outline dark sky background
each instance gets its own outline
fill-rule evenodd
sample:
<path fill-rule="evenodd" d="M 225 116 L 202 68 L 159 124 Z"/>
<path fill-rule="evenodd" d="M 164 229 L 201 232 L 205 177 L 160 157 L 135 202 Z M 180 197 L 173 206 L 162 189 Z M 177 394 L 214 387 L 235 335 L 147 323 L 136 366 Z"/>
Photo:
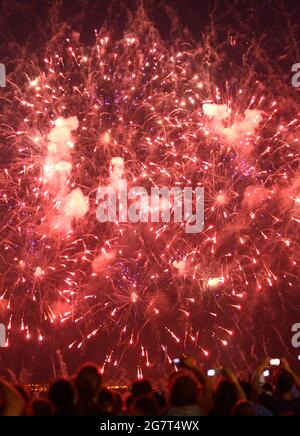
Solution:
<path fill-rule="evenodd" d="M 298 0 L 213 0 L 144 0 L 143 4 L 147 12 L 158 28 L 163 38 L 169 38 L 170 22 L 166 8 L 171 7 L 177 13 L 184 28 L 188 27 L 195 37 L 205 31 L 209 23 L 211 13 L 219 17 L 218 22 L 226 28 L 238 29 L 241 25 L 248 24 L 257 35 L 264 34 L 269 41 L 273 40 L 273 45 L 280 30 L 277 26 L 284 26 L 287 20 L 290 26 L 296 25 L 299 20 L 300 5 Z M 25 2 L 18 0 L 1 0 L 0 5 L 1 17 L 1 33 L 3 41 L 14 39 L 21 44 L 29 40 L 36 45 L 39 35 L 39 28 L 47 28 L 51 14 L 55 11 L 57 22 L 67 22 L 75 29 L 81 32 L 81 41 L 86 44 L 92 44 L 94 40 L 94 29 L 98 29 L 109 20 L 114 19 L 114 25 L 112 29 L 115 35 L 120 37 L 126 24 L 128 10 L 134 11 L 140 2 L 136 0 L 127 0 L 123 2 L 119 0 L 29 0 Z M 299 36 L 298 32 L 295 37 Z"/>
<path fill-rule="evenodd" d="M 50 35 L 61 30 L 66 24 L 71 29 L 80 33 L 80 42 L 85 45 L 93 45 L 95 41 L 95 30 L 107 25 L 113 38 L 121 38 L 128 21 L 128 15 L 136 10 L 139 4 L 143 4 L 146 12 L 166 43 L 172 43 L 171 21 L 170 17 L 176 15 L 178 19 L 177 37 L 188 29 L 190 38 L 199 42 L 202 36 L 213 30 L 215 34 L 215 43 L 221 46 L 231 36 L 239 35 L 238 47 L 231 53 L 226 53 L 231 58 L 235 57 L 237 65 L 241 64 L 243 55 L 252 40 L 256 40 L 269 56 L 268 62 L 274 66 L 282 69 L 283 74 L 290 74 L 291 65 L 300 60 L 300 28 L 299 24 L 300 10 L 300 2 L 296 0 L 145 0 L 47 0 L 29 0 L 25 2 L 18 0 L 0 0 L 0 61 L 6 64 L 8 73 L 15 69 L 16 58 L 27 56 L 29 58 L 34 54 L 43 56 Z M 261 74 L 265 74 L 262 68 Z"/>
<path fill-rule="evenodd" d="M 290 86 L 290 69 L 292 64 L 300 61 L 300 0 L 280 0 L 199 0 L 144 0 L 143 4 L 149 17 L 154 23 L 167 45 L 172 42 L 170 15 L 175 14 L 180 17 L 178 33 L 183 33 L 186 27 L 194 41 L 200 41 L 201 36 L 216 26 L 216 40 L 221 45 L 231 35 L 244 35 L 241 39 L 241 51 L 235 50 L 234 54 L 236 63 L 241 63 L 243 54 L 252 38 L 261 39 L 261 44 L 269 56 L 269 63 L 274 65 L 274 69 L 280 69 L 286 78 L 287 86 Z M 85 45 L 93 45 L 95 40 L 95 29 L 99 30 L 101 26 L 108 25 L 114 38 L 121 38 L 126 27 L 129 12 L 134 12 L 140 2 L 133 0 L 66 0 L 25 0 L 0 0 L 0 62 L 7 64 L 8 74 L 13 70 L 19 53 L 30 58 L 32 54 L 42 56 L 53 30 L 59 31 L 65 22 L 71 29 L 79 32 L 81 42 Z M 244 337 L 244 342 L 250 350 L 252 337 Z M 257 332 L 262 321 L 258 310 L 257 319 Z M 259 73 L 263 78 L 266 72 L 261 65 Z M 299 321 L 296 311 L 291 323 Z M 274 338 L 274 350 L 276 347 L 276 338 Z M 287 335 L 290 325 L 286 325 Z M 275 315 L 280 318 L 280 314 Z"/>

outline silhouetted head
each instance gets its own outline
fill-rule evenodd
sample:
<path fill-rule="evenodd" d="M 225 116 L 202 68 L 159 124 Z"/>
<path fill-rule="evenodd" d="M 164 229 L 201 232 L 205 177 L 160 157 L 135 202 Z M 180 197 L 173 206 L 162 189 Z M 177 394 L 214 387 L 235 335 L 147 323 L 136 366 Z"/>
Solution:
<path fill-rule="evenodd" d="M 152 394 L 152 386 L 149 380 L 140 380 L 135 382 L 134 382 L 131 389 L 131 394 L 133 398 L 138 398 L 136 397 L 144 396 Z"/>
<path fill-rule="evenodd" d="M 240 417 L 251 417 L 256 416 L 255 411 L 253 407 L 250 402 L 246 401 L 239 401 L 236 405 L 233 412 L 233 416 Z"/>
<path fill-rule="evenodd" d="M 237 401 L 237 395 L 236 388 L 233 383 L 227 380 L 222 380 L 219 384 L 216 391 L 215 398 L 215 402 L 214 411 L 217 416 L 230 416 Z"/>
<path fill-rule="evenodd" d="M 247 382 L 241 381 L 240 384 L 249 402 L 250 401 L 253 399 L 253 388 L 251 384 Z"/>
<path fill-rule="evenodd" d="M 108 412 L 113 414 L 114 413 L 114 409 L 115 403 L 114 394 L 107 389 L 102 389 L 99 394 L 98 397 L 98 407 L 103 411 Z"/>
<path fill-rule="evenodd" d="M 156 402 L 158 409 L 161 411 L 165 409 L 167 404 L 166 399 L 166 398 L 163 392 L 159 391 L 155 391 L 157 392 L 154 392 L 153 397 Z"/>
<path fill-rule="evenodd" d="M 280 370 L 275 376 L 274 380 L 277 393 L 279 397 L 283 397 L 285 394 L 290 393 L 295 383 L 295 382 L 294 378 L 292 374 L 284 370 Z"/>
<path fill-rule="evenodd" d="M 197 384 L 194 379 L 187 375 L 180 375 L 174 379 L 171 387 L 170 396 L 170 405 L 174 407 L 185 407 L 183 406 L 193 405 L 197 404 L 199 396 L 199 388 Z"/>
<path fill-rule="evenodd" d="M 101 388 L 102 380 L 98 367 L 93 363 L 89 363 L 80 367 L 75 378 L 75 384 L 78 393 L 81 398 L 94 399 L 99 392 Z"/>
<path fill-rule="evenodd" d="M 133 416 L 157 416 L 158 412 L 157 404 L 156 403 L 154 399 L 148 396 L 142 396 L 137 398 L 136 398 L 132 406 L 131 411 Z"/>
<path fill-rule="evenodd" d="M 48 395 L 51 402 L 55 407 L 57 409 L 73 407 L 75 399 L 75 393 L 73 385 L 70 381 L 65 379 L 61 379 L 56 381 L 50 386 Z"/>
<path fill-rule="evenodd" d="M 177 371 L 174 371 L 169 375 L 168 380 L 168 389 L 170 392 L 174 379 L 176 378 L 180 375 L 185 375 L 186 373 L 181 370 Z"/>
<path fill-rule="evenodd" d="M 32 410 L 33 416 L 52 416 L 52 410 L 51 405 L 48 401 L 44 400 L 34 400 L 32 404 Z"/>

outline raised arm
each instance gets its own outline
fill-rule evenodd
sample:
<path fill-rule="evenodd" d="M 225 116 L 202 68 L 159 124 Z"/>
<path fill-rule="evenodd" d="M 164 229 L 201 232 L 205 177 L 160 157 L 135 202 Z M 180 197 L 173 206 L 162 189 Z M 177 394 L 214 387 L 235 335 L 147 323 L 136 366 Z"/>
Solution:
<path fill-rule="evenodd" d="M 232 382 L 232 383 L 235 386 L 238 398 L 238 400 L 245 400 L 246 402 L 247 398 L 246 395 L 237 377 L 233 372 L 231 369 L 225 368 L 223 370 L 223 374 L 228 380 Z"/>
<path fill-rule="evenodd" d="M 7 383 L 0 378 L 0 390 L 2 391 L 4 399 L 4 408 L 2 412 L 2 416 L 19 416 L 24 412 L 25 408 L 25 402 L 21 396 L 16 389 L 15 389 Z"/>
<path fill-rule="evenodd" d="M 300 392 L 300 378 L 293 370 L 290 366 L 289 363 L 286 358 L 282 358 L 281 361 L 281 367 L 286 371 L 290 373 L 294 378 L 296 387 L 297 387 Z"/>
<path fill-rule="evenodd" d="M 213 390 L 209 379 L 205 374 L 197 365 L 195 360 L 190 358 L 189 359 L 185 359 L 183 362 L 183 367 L 191 371 L 195 376 L 203 388 L 203 392 L 201 406 L 205 414 L 206 413 L 207 414 L 212 410 L 213 406 Z"/>
<path fill-rule="evenodd" d="M 265 370 L 270 368 L 270 359 L 268 356 L 258 367 L 254 375 L 252 383 L 253 389 L 256 395 L 258 396 L 261 394 L 260 383 L 260 379 L 264 371 Z"/>

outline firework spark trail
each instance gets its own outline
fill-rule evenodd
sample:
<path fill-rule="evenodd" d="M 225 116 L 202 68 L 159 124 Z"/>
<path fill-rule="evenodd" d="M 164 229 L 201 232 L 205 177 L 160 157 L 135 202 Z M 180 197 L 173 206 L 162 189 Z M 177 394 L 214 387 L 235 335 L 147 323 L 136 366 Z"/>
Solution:
<path fill-rule="evenodd" d="M 243 88 L 229 97 L 216 82 L 211 84 L 198 47 L 170 52 L 152 31 L 146 39 L 139 33 L 129 33 L 120 41 L 111 40 L 108 32 L 101 31 L 93 48 L 81 47 L 76 40 L 65 38 L 58 47 L 47 51 L 44 62 L 19 93 L 15 97 L 15 130 L 4 116 L 3 130 L 10 147 L 10 156 L 4 166 L 0 181 L 1 194 L 0 271 L 1 288 L 0 307 L 7 321 L 9 346 L 22 339 L 50 343 L 51 331 L 64 331 L 66 349 L 83 350 L 91 339 L 103 345 L 103 371 L 113 371 L 129 355 L 138 378 L 150 367 L 160 368 L 170 364 L 170 355 L 182 352 L 200 355 L 204 358 L 230 345 L 236 332 L 241 333 L 241 323 L 253 315 L 258 297 L 268 301 L 269 289 L 279 295 L 286 286 L 293 293 L 298 285 L 300 200 L 299 148 L 297 134 L 300 123 L 298 117 L 283 121 L 275 99 L 261 93 L 259 87 L 250 97 Z M 205 186 L 205 226 L 202 234 L 185 234 L 184 225 L 175 223 L 101 224 L 96 221 L 96 193 L 100 184 L 114 186 L 120 177 L 125 177 L 129 186 L 160 187 Z M 150 25 L 146 20 L 142 27 L 146 31 Z"/>

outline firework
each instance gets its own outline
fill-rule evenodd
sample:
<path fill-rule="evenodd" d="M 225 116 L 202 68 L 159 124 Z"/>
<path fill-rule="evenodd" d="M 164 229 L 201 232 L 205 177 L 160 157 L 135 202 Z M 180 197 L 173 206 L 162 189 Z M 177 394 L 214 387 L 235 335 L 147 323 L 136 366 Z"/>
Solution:
<path fill-rule="evenodd" d="M 26 66 L 27 81 L 16 92 L 10 108 L 5 111 L 1 129 L 8 152 L 4 158 L 0 178 L 1 199 L 0 248 L 0 312 L 7 325 L 7 348 L 14 347 L 21 342 L 38 342 L 53 351 L 60 347 L 64 353 L 84 354 L 89 347 L 95 349 L 103 371 L 113 374 L 122 366 L 139 377 L 152 370 L 157 373 L 170 368 L 173 356 L 182 353 L 197 355 L 202 361 L 213 354 L 215 358 L 235 343 L 235 336 L 243 333 L 250 318 L 254 320 L 258 301 L 271 305 L 271 294 L 280 300 L 296 291 L 299 273 L 300 172 L 297 132 L 300 122 L 292 113 L 286 116 L 280 114 L 281 106 L 271 92 L 262 92 L 259 82 L 253 80 L 251 94 L 240 84 L 239 90 L 227 83 L 214 83 L 205 61 L 207 52 L 199 43 L 183 49 L 175 44 L 171 49 L 165 46 L 143 14 L 140 27 L 117 41 L 105 30 L 97 34 L 94 47 L 80 46 L 76 36 L 64 35 L 58 43 L 47 48 L 43 65 Z M 99 223 L 96 217 L 98 189 L 100 185 L 115 188 L 120 179 L 126 179 L 128 186 L 159 187 L 205 187 L 205 226 L 200 234 L 186 234 L 183 223 Z"/>

